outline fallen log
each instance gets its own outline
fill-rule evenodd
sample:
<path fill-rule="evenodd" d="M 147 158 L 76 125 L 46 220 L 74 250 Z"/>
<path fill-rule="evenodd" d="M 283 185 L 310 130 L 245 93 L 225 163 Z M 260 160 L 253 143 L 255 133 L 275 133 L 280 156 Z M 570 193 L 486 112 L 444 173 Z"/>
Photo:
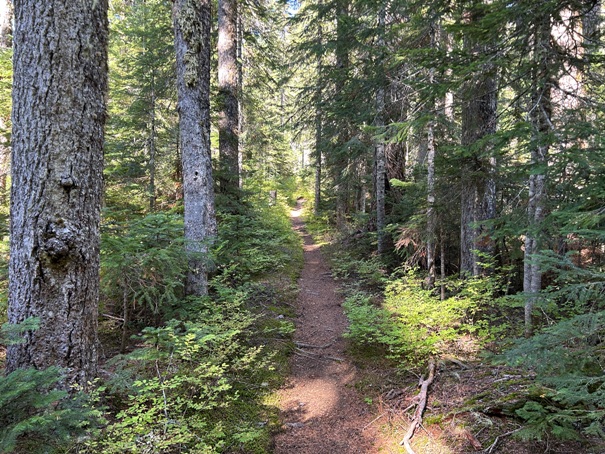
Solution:
<path fill-rule="evenodd" d="M 427 404 L 428 392 L 429 387 L 433 383 L 435 376 L 435 370 L 436 368 L 434 360 L 430 360 L 428 366 L 429 375 L 426 380 L 421 377 L 419 382 L 420 392 L 417 397 L 418 403 L 412 421 L 408 430 L 400 444 L 404 446 L 408 454 L 415 454 L 415 453 L 411 446 L 410 441 L 416 430 L 422 423 L 422 417 Z"/>

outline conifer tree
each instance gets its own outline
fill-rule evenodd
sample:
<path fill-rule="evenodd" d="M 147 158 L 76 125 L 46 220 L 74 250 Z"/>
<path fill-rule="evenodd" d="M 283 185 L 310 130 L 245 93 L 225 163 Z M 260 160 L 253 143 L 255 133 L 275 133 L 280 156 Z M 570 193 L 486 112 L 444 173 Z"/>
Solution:
<path fill-rule="evenodd" d="M 107 1 L 64 2 L 51 0 L 44 2 L 26 0 L 15 4 L 13 112 L 10 281 L 9 288 L 9 323 L 17 324 L 32 316 L 40 319 L 39 329 L 25 333 L 23 343 L 9 347 L 7 354 L 7 372 L 18 368 L 60 366 L 66 370 L 66 384 L 76 382 L 84 385 L 95 377 L 97 362 L 97 322 L 99 286 L 99 231 L 102 185 L 104 126 L 106 111 L 107 69 Z"/>
<path fill-rule="evenodd" d="M 177 84 L 180 136 L 180 144 L 182 160 L 184 203 L 184 232 L 189 262 L 186 289 L 186 294 L 199 296 L 207 294 L 208 276 L 207 254 L 210 240 L 216 233 L 216 226 L 210 140 L 210 1 L 186 0 L 176 0 L 173 6 L 173 16 L 177 70 Z"/>

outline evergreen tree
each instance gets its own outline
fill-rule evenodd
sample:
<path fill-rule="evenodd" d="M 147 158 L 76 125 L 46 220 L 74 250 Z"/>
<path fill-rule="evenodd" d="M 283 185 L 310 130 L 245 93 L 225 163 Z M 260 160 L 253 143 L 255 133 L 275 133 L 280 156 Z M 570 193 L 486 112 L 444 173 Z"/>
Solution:
<path fill-rule="evenodd" d="M 179 120 L 183 178 L 184 206 L 184 233 L 189 261 L 189 269 L 186 286 L 186 293 L 190 295 L 206 295 L 208 285 L 208 275 L 207 254 L 210 241 L 216 232 L 210 139 L 210 7 L 209 1 L 177 0 L 173 7 L 173 19 L 175 39 Z"/>
<path fill-rule="evenodd" d="M 40 328 L 24 333 L 24 343 L 10 346 L 7 353 L 7 372 L 18 368 L 59 366 L 65 368 L 67 384 L 75 382 L 85 385 L 96 376 L 97 356 L 97 311 L 99 284 L 99 230 L 102 184 L 104 122 L 106 113 L 107 69 L 107 1 L 99 0 L 94 2 L 22 1 L 15 5 L 15 42 L 13 104 L 10 279 L 9 288 L 9 322 L 15 325 L 31 317 L 40 318 Z"/>

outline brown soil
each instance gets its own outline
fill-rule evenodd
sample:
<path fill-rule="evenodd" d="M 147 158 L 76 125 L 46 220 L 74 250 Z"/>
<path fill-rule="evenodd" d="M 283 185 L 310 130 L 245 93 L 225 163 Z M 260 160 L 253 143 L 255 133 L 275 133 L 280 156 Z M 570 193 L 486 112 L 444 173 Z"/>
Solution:
<path fill-rule="evenodd" d="M 282 430 L 275 438 L 275 454 L 354 454 L 378 452 L 376 446 L 376 432 L 368 424 L 374 419 L 368 405 L 354 387 L 358 373 L 352 362 L 345 355 L 345 340 L 341 337 L 347 322 L 341 307 L 342 299 L 319 250 L 309 234 L 305 232 L 300 207 L 292 213 L 294 227 L 303 237 L 305 262 L 299 282 L 300 293 L 294 340 L 297 347 L 291 361 L 291 374 L 285 387 L 280 390 L 280 403 Z"/>
<path fill-rule="evenodd" d="M 416 402 L 418 377 L 413 375 L 394 377 L 392 368 L 375 357 L 366 362 L 356 357 L 356 364 L 347 354 L 346 343 L 342 336 L 347 324 L 341 305 L 342 298 L 319 249 L 305 230 L 300 207 L 292 212 L 293 227 L 302 235 L 304 243 L 304 267 L 298 283 L 300 289 L 294 339 L 296 349 L 291 361 L 291 375 L 279 393 L 282 430 L 274 437 L 274 454 L 398 454 L 406 452 L 400 443 L 409 426 Z M 441 361 L 435 381 L 429 392 L 425 421 L 412 440 L 413 449 L 418 454 L 455 454 L 485 452 L 502 454 L 569 453 L 605 453 L 604 446 L 546 440 L 540 443 L 519 440 L 511 436 L 521 427 L 518 420 L 495 413 L 492 403 L 514 391 L 519 378 L 514 370 L 475 362 L 461 363 Z M 465 402 L 472 398 L 478 401 L 472 410 Z M 511 386 L 502 388 L 504 382 L 510 380 Z"/>

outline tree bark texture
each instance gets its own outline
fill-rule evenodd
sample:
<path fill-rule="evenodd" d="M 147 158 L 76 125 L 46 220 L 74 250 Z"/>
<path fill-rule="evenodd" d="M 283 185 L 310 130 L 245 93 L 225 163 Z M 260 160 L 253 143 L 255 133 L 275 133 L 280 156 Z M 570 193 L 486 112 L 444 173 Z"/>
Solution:
<path fill-rule="evenodd" d="M 377 252 L 382 255 L 386 250 L 386 237 L 385 233 L 386 221 L 385 209 L 386 171 L 386 160 L 384 139 L 381 138 L 376 141 L 375 148 L 375 160 L 376 176 L 375 189 L 376 211 L 377 243 Z M 376 93 L 376 126 L 381 133 L 385 125 L 385 85 L 386 81 L 383 80 Z M 379 31 L 378 46 L 381 53 L 385 46 L 383 33 L 385 24 L 385 9 L 381 8 L 379 15 Z M 382 68 L 384 66 L 381 55 L 378 65 Z"/>
<path fill-rule="evenodd" d="M 12 37 L 13 29 L 12 31 L 13 9 L 13 0 L 0 0 L 0 48 L 4 49 L 12 47 Z"/>
<path fill-rule="evenodd" d="M 237 57 L 237 46 L 238 40 L 237 36 L 238 8 L 237 0 L 219 0 L 218 7 L 218 76 L 219 98 L 219 154 L 220 164 L 219 183 L 220 191 L 236 199 L 239 186 L 239 133 L 238 129 L 239 117 L 239 83 Z"/>
<path fill-rule="evenodd" d="M 210 142 L 210 30 L 210 0 L 175 0 L 173 9 L 177 71 L 177 86 L 179 121 L 179 132 L 183 178 L 184 208 L 184 232 L 187 253 L 189 257 L 189 269 L 186 285 L 186 293 L 190 295 L 207 295 L 208 277 L 207 255 L 209 243 L 216 233 L 216 225 Z"/>
<path fill-rule="evenodd" d="M 524 273 L 523 290 L 526 295 L 524 319 L 525 323 L 525 335 L 530 336 L 533 332 L 532 312 L 541 290 L 542 272 L 540 265 L 536 259 L 536 254 L 540 251 L 546 196 L 546 184 L 549 148 L 546 138 L 550 130 L 552 111 L 552 94 L 553 76 L 550 72 L 552 54 L 550 17 L 538 19 L 534 25 L 533 36 L 534 48 L 532 54 L 536 63 L 533 70 L 532 79 L 532 94 L 529 112 L 529 119 L 532 125 L 533 133 L 531 155 L 531 164 L 532 170 L 529 177 L 528 192 L 528 206 L 527 210 L 528 224 L 524 245 Z"/>
<path fill-rule="evenodd" d="M 491 67 L 483 64 L 479 73 L 463 87 L 462 100 L 462 144 L 465 154 L 462 161 L 461 190 L 460 273 L 466 275 L 478 276 L 487 269 L 481 266 L 479 254 L 493 254 L 494 245 L 486 231 L 484 221 L 494 218 L 496 213 L 496 192 L 494 176 L 496 161 L 490 145 L 486 143 L 478 147 L 477 142 L 487 136 L 496 132 L 497 124 L 497 84 Z M 476 55 L 480 57 L 487 52 L 486 46 L 466 37 L 465 47 L 469 55 Z M 469 21 L 475 21 L 477 17 L 469 17 Z"/>
<path fill-rule="evenodd" d="M 102 187 L 104 125 L 106 113 L 107 72 L 108 0 L 93 0 L 76 2 L 24 0 L 15 4 L 12 164 L 10 273 L 9 294 L 9 323 L 19 323 L 29 317 L 40 317 L 40 328 L 24 334 L 24 343 L 9 347 L 7 354 L 7 372 L 27 367 L 44 368 L 55 364 L 66 369 L 66 381 L 84 384 L 95 376 L 97 361 L 97 319 L 99 283 L 99 230 Z"/>

